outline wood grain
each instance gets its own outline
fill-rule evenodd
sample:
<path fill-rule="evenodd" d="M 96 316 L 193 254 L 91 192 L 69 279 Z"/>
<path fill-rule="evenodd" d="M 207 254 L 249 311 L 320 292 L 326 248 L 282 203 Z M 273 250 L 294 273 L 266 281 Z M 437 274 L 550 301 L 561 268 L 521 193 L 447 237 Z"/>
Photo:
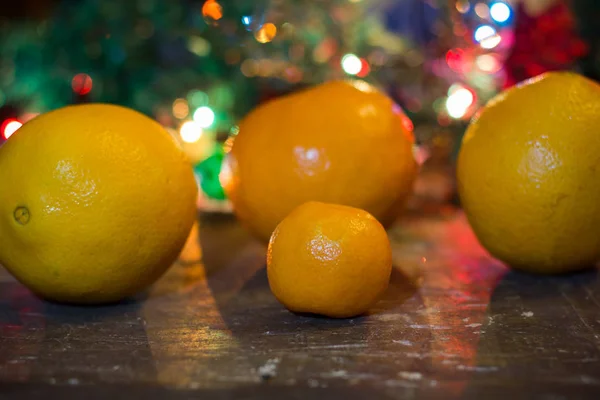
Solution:
<path fill-rule="evenodd" d="M 397 399 L 430 398 L 461 399 L 529 398 L 534 399 L 600 398 L 600 277 L 596 269 L 564 277 L 538 277 L 511 272 L 480 249 L 460 211 L 449 208 L 434 213 L 409 215 L 390 232 L 396 264 L 387 296 L 365 317 L 341 320 L 295 315 L 282 308 L 269 292 L 264 266 L 264 248 L 246 234 L 229 215 L 202 215 L 178 263 L 149 292 L 122 304 L 103 307 L 76 307 L 51 304 L 38 300 L 4 272 L 0 272 L 0 398 L 121 399 L 130 398 L 163 399 L 213 398 L 276 399 L 284 398 Z"/>

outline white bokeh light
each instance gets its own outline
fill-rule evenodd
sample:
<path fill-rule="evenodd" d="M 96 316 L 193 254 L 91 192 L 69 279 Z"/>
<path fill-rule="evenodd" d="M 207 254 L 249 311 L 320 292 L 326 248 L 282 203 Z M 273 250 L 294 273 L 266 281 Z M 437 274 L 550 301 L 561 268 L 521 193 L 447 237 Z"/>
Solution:
<path fill-rule="evenodd" d="M 193 115 L 193 120 L 197 123 L 203 128 L 208 128 L 214 123 L 215 119 L 215 113 L 210 107 L 204 106 L 198 108 Z"/>
<path fill-rule="evenodd" d="M 362 63 L 359 57 L 353 54 L 347 54 L 343 56 L 341 63 L 343 69 L 347 74 L 352 75 L 356 75 L 361 71 L 362 67 Z"/>
<path fill-rule="evenodd" d="M 6 139 L 10 138 L 23 124 L 18 121 L 14 120 L 7 123 L 4 128 L 3 135 Z"/>
<path fill-rule="evenodd" d="M 510 17 L 511 13 L 511 9 L 506 3 L 502 2 L 497 2 L 492 4 L 490 8 L 490 15 L 493 20 L 499 23 L 503 23 L 507 21 Z"/>
<path fill-rule="evenodd" d="M 477 28 L 474 33 L 474 39 L 479 43 L 489 38 L 496 36 L 497 32 L 496 29 L 489 25 L 482 25 Z"/>
<path fill-rule="evenodd" d="M 181 126 L 180 131 L 180 135 L 183 141 L 187 143 L 194 143 L 198 141 L 202 137 L 203 131 L 202 127 L 199 123 L 192 121 L 185 121 Z"/>
<path fill-rule="evenodd" d="M 453 91 L 448 98 L 446 102 L 446 106 L 448 113 L 452 118 L 459 119 L 463 117 L 467 112 L 469 108 L 473 103 L 475 99 L 473 94 L 470 90 L 463 87 L 460 87 Z"/>

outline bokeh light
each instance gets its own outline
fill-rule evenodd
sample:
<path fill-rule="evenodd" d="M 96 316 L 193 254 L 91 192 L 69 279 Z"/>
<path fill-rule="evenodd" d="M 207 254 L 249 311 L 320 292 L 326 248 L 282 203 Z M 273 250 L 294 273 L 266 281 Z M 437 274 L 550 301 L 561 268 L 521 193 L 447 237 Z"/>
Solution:
<path fill-rule="evenodd" d="M 366 78 L 364 77 L 368 76 L 371 71 L 371 68 L 368 62 L 363 58 L 360 59 L 361 63 L 361 67 L 360 71 L 357 74 L 357 76 L 361 78 Z"/>
<path fill-rule="evenodd" d="M 0 127 L 0 131 L 2 132 L 2 136 L 6 139 L 10 138 L 23 124 L 19 121 L 15 119 L 9 119 L 5 121 L 4 121 Z"/>
<path fill-rule="evenodd" d="M 497 34 L 490 37 L 488 37 L 484 39 L 480 42 L 480 46 L 485 49 L 492 49 L 499 45 L 501 43 L 502 37 L 498 34 Z"/>
<path fill-rule="evenodd" d="M 202 106 L 207 105 L 209 100 L 208 95 L 204 92 L 200 90 L 193 90 L 188 93 L 187 97 L 189 106 L 194 107 L 194 108 Z"/>
<path fill-rule="evenodd" d="M 472 91 L 460 85 L 454 85 L 450 88 L 449 95 L 446 101 L 446 108 L 449 116 L 453 118 L 458 119 L 464 117 L 468 110 L 474 102 L 475 98 Z"/>
<path fill-rule="evenodd" d="M 218 24 L 218 22 L 223 16 L 223 11 L 221 5 L 215 0 L 206 0 L 202 8 L 202 13 L 203 17 L 207 24 L 214 25 Z"/>
<path fill-rule="evenodd" d="M 215 113 L 211 108 L 207 106 L 203 106 L 198 108 L 193 115 L 193 120 L 202 128 L 208 128 L 214 123 L 215 119 Z"/>
<path fill-rule="evenodd" d="M 260 43 L 267 43 L 272 41 L 275 37 L 277 33 L 277 27 L 272 23 L 267 23 L 262 26 L 255 32 L 255 36 L 256 40 Z"/>
<path fill-rule="evenodd" d="M 241 64 L 240 68 L 243 75 L 247 77 L 253 77 L 257 75 L 258 71 L 258 64 L 255 60 L 251 59 L 245 59 Z"/>
<path fill-rule="evenodd" d="M 483 54 L 478 56 L 475 62 L 478 68 L 482 71 L 488 73 L 495 73 L 499 71 L 502 67 L 501 63 L 495 55 L 489 54 Z"/>
<path fill-rule="evenodd" d="M 497 2 L 492 4 L 489 11 L 491 18 L 495 21 L 499 23 L 503 23 L 507 21 L 510 17 L 511 13 L 511 9 L 506 3 L 502 2 Z"/>
<path fill-rule="evenodd" d="M 359 57 L 354 54 L 349 54 L 343 55 L 341 62 L 342 69 L 349 75 L 356 75 L 360 72 L 363 67 L 362 61 Z"/>
<path fill-rule="evenodd" d="M 93 86 L 93 82 L 91 77 L 87 74 L 83 73 L 79 73 L 72 78 L 71 84 L 72 90 L 77 94 L 83 96 L 91 92 Z"/>
<path fill-rule="evenodd" d="M 489 8 L 487 4 L 480 2 L 475 5 L 474 9 L 477 16 L 483 19 L 485 19 L 489 17 Z"/>
<path fill-rule="evenodd" d="M 251 24 L 252 26 L 253 17 L 251 16 L 243 16 L 241 19 L 242 24 L 244 25 L 245 29 L 249 31 L 252 30 Z"/>
<path fill-rule="evenodd" d="M 183 141 L 187 143 L 194 143 L 198 141 L 202 137 L 203 131 L 202 127 L 196 122 L 192 121 L 186 121 L 181 125 L 180 130 L 180 135 Z"/>
<path fill-rule="evenodd" d="M 474 38 L 476 42 L 480 43 L 485 40 L 494 36 L 498 33 L 497 32 L 495 28 L 489 25 L 481 25 L 475 30 L 474 34 Z"/>
<path fill-rule="evenodd" d="M 458 48 L 455 49 L 450 49 L 446 54 L 446 61 L 448 65 L 451 69 L 455 71 L 460 72 L 466 64 L 464 61 L 464 50 Z"/>
<path fill-rule="evenodd" d="M 462 14 L 463 14 L 467 13 L 470 9 L 470 4 L 469 0 L 458 0 L 455 6 L 458 12 Z"/>
<path fill-rule="evenodd" d="M 174 116 L 179 119 L 182 119 L 188 116 L 189 112 L 189 108 L 188 103 L 185 99 L 181 98 L 177 98 L 173 103 L 172 109 L 173 113 Z"/>

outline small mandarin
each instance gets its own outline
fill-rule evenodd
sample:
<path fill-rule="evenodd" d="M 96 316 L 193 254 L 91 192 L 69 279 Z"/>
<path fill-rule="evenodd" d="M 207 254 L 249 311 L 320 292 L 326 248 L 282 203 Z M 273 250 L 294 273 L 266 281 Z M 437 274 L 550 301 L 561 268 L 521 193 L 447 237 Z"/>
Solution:
<path fill-rule="evenodd" d="M 348 206 L 329 204 L 318 202 L 307 202 L 293 210 L 276 228 L 269 243 L 267 255 L 267 271 L 270 288 L 277 299 L 286 307 L 293 312 L 318 314 L 336 318 L 353 317 L 364 313 L 375 304 L 388 287 L 392 268 L 392 257 L 390 244 L 384 228 L 374 217 L 365 211 Z"/>

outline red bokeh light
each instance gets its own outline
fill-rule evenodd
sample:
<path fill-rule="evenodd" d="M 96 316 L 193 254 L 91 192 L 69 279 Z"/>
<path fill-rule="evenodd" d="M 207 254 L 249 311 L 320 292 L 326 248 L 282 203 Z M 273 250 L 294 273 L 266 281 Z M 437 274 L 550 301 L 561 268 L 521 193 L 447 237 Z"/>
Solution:
<path fill-rule="evenodd" d="M 73 91 L 77 94 L 82 96 L 87 94 L 91 92 L 93 86 L 93 82 L 91 77 L 87 74 L 83 73 L 79 73 L 73 77 L 71 84 Z"/>
<path fill-rule="evenodd" d="M 361 69 L 357 74 L 358 77 L 363 78 L 367 76 L 370 72 L 371 70 L 369 63 L 363 58 L 361 58 Z"/>

